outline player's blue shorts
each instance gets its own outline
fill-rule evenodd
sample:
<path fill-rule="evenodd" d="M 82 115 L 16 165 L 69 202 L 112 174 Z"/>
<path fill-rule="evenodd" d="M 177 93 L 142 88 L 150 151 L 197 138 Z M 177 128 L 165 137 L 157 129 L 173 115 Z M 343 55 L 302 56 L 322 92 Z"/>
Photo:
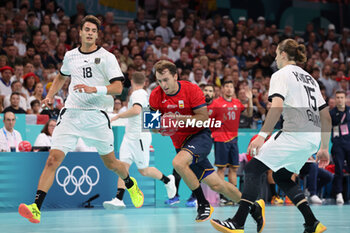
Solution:
<path fill-rule="evenodd" d="M 194 172 L 198 179 L 200 181 L 215 171 L 212 165 L 207 157 L 211 150 L 212 146 L 211 131 L 208 129 L 204 129 L 197 133 L 193 135 L 186 139 L 181 149 L 176 149 L 177 154 L 181 150 L 185 150 L 191 154 L 193 158 L 193 162 L 190 166 L 191 170 Z"/>
<path fill-rule="evenodd" d="M 227 142 L 214 142 L 215 157 L 215 161 L 214 165 L 217 167 L 224 167 L 231 166 L 238 167 L 239 165 L 239 154 L 237 141 L 237 137 Z"/>

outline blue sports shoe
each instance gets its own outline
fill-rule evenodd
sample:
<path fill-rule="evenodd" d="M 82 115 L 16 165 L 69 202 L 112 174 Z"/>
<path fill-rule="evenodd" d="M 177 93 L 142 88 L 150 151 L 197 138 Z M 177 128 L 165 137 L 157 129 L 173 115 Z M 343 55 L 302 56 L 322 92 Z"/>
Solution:
<path fill-rule="evenodd" d="M 169 205 L 173 205 L 180 202 L 180 200 L 178 196 L 174 196 L 176 197 L 169 199 L 164 202 L 165 204 Z"/>
<path fill-rule="evenodd" d="M 197 199 L 191 196 L 187 201 L 186 204 L 187 207 L 196 207 L 197 205 Z"/>

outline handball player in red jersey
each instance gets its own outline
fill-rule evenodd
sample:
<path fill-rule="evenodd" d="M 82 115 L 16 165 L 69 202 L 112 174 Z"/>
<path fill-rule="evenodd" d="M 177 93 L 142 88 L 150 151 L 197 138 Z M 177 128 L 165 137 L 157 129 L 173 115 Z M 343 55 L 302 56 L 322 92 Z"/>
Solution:
<path fill-rule="evenodd" d="M 213 167 L 207 157 L 212 147 L 211 131 L 206 127 L 200 127 L 206 122 L 210 121 L 208 115 L 205 99 L 202 91 L 198 86 L 187 81 L 178 81 L 177 69 L 173 63 L 165 60 L 161 60 L 155 64 L 156 75 L 156 79 L 159 86 L 154 89 L 151 94 L 149 103 L 152 110 L 156 111 L 160 111 L 162 115 L 172 118 L 171 122 L 175 124 L 176 131 L 171 137 L 173 143 L 177 152 L 177 154 L 173 160 L 173 166 L 183 179 L 188 187 L 192 190 L 197 199 L 198 203 L 196 222 L 202 222 L 208 220 L 211 216 L 213 209 L 205 198 L 199 182 L 202 181 L 215 191 L 223 194 L 235 202 L 239 202 L 241 194 L 237 188 L 231 184 L 219 178 Z M 257 202 L 258 207 L 252 214 L 259 224 L 263 225 L 262 209 Z M 212 122 L 208 126 L 213 127 Z"/>

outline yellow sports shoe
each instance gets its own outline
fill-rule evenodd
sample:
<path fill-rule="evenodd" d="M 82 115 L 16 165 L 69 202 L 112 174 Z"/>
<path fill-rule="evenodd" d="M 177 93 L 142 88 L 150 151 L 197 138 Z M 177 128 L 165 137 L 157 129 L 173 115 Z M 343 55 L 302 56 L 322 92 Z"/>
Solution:
<path fill-rule="evenodd" d="M 30 222 L 35 223 L 40 223 L 41 213 L 36 204 L 34 203 L 30 205 L 27 205 L 22 203 L 22 204 L 19 205 L 18 211 L 21 216 L 28 219 Z"/>
<path fill-rule="evenodd" d="M 321 222 L 317 221 L 316 221 L 313 226 L 306 226 L 306 224 L 304 224 L 305 229 L 304 233 L 321 233 L 327 230 L 327 229 Z"/>
<path fill-rule="evenodd" d="M 281 205 L 285 202 L 278 196 L 273 196 L 271 202 L 272 205 Z"/>
<path fill-rule="evenodd" d="M 130 177 L 134 184 L 130 189 L 127 189 L 130 195 L 130 197 L 134 206 L 137 208 L 143 207 L 142 206 L 144 202 L 144 195 L 137 185 L 137 181 L 132 177 Z"/>

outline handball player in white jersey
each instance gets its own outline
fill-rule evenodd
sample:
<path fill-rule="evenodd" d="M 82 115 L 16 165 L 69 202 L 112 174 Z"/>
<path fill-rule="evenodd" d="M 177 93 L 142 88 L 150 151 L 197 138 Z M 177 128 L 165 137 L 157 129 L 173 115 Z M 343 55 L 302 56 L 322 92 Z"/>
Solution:
<path fill-rule="evenodd" d="M 143 194 L 138 187 L 135 179 L 129 176 L 127 169 L 122 162 L 116 159 L 114 151 L 114 138 L 109 119 L 106 113 L 107 109 L 113 109 L 113 95 L 122 93 L 122 85 L 123 75 L 116 59 L 114 55 L 102 48 L 96 45 L 96 42 L 101 23 L 95 16 L 89 15 L 82 19 L 79 33 L 81 40 L 81 46 L 70 51 L 65 54 L 60 72 L 55 79 L 46 98 L 42 101 L 43 105 L 49 106 L 52 105 L 54 96 L 62 87 L 67 77 L 71 77 L 71 82 L 69 88 L 69 94 L 66 101 L 65 106 L 61 111 L 57 120 L 57 124 L 52 136 L 52 146 L 44 169 L 40 178 L 34 203 L 30 205 L 22 204 L 19 207 L 19 214 L 33 223 L 39 223 L 41 214 L 40 209 L 46 195 L 53 183 L 57 167 L 58 168 L 68 152 L 73 151 L 79 138 L 81 138 L 88 146 L 95 147 L 100 155 L 106 167 L 114 172 L 123 179 L 132 199 L 133 204 L 137 207 L 143 206 Z"/>
<path fill-rule="evenodd" d="M 328 150 L 331 126 L 331 120 L 328 108 L 321 94 L 317 81 L 295 63 L 306 63 L 305 46 L 292 39 L 286 39 L 279 44 L 276 50 L 276 61 L 279 71 L 275 72 L 270 80 L 269 99 L 272 104 L 264 124 L 257 138 L 249 145 L 248 150 L 255 157 L 245 166 L 245 183 L 239 208 L 234 217 L 224 221 L 216 220 L 211 220 L 212 226 L 220 232 L 243 233 L 247 214 L 256 206 L 252 204 L 258 196 L 261 175 L 271 168 L 273 172 L 273 179 L 292 201 L 302 214 L 305 220 L 304 233 L 320 233 L 325 231 L 326 227 L 316 219 L 300 187 L 290 179 L 293 173 L 298 173 L 307 160 L 312 154 L 317 152 L 317 160 L 321 168 L 329 164 L 329 155 Z M 264 143 L 266 137 L 271 133 L 282 113 L 284 121 L 282 130 L 275 133 Z"/>
<path fill-rule="evenodd" d="M 149 107 L 149 95 L 143 88 L 145 84 L 146 78 L 144 74 L 140 72 L 134 72 L 131 78 L 132 93 L 128 103 L 128 110 L 112 118 L 112 121 L 122 118 L 127 118 L 128 120 L 125 129 L 125 133 L 120 147 L 119 156 L 120 161 L 124 162 L 126 167 L 128 170 L 134 161 L 141 175 L 150 177 L 156 179 L 161 180 L 164 184 L 168 194 L 168 198 L 172 198 L 176 195 L 175 178 L 173 175 L 166 176 L 155 167 L 149 167 L 150 153 L 149 149 L 152 141 L 152 134 L 148 131 L 143 131 L 142 122 L 142 110 Z M 125 186 L 123 181 L 120 177 L 118 180 L 118 188 L 116 197 L 109 201 L 105 201 L 102 205 L 107 209 L 115 209 L 124 208 L 123 196 L 125 191 Z"/>

